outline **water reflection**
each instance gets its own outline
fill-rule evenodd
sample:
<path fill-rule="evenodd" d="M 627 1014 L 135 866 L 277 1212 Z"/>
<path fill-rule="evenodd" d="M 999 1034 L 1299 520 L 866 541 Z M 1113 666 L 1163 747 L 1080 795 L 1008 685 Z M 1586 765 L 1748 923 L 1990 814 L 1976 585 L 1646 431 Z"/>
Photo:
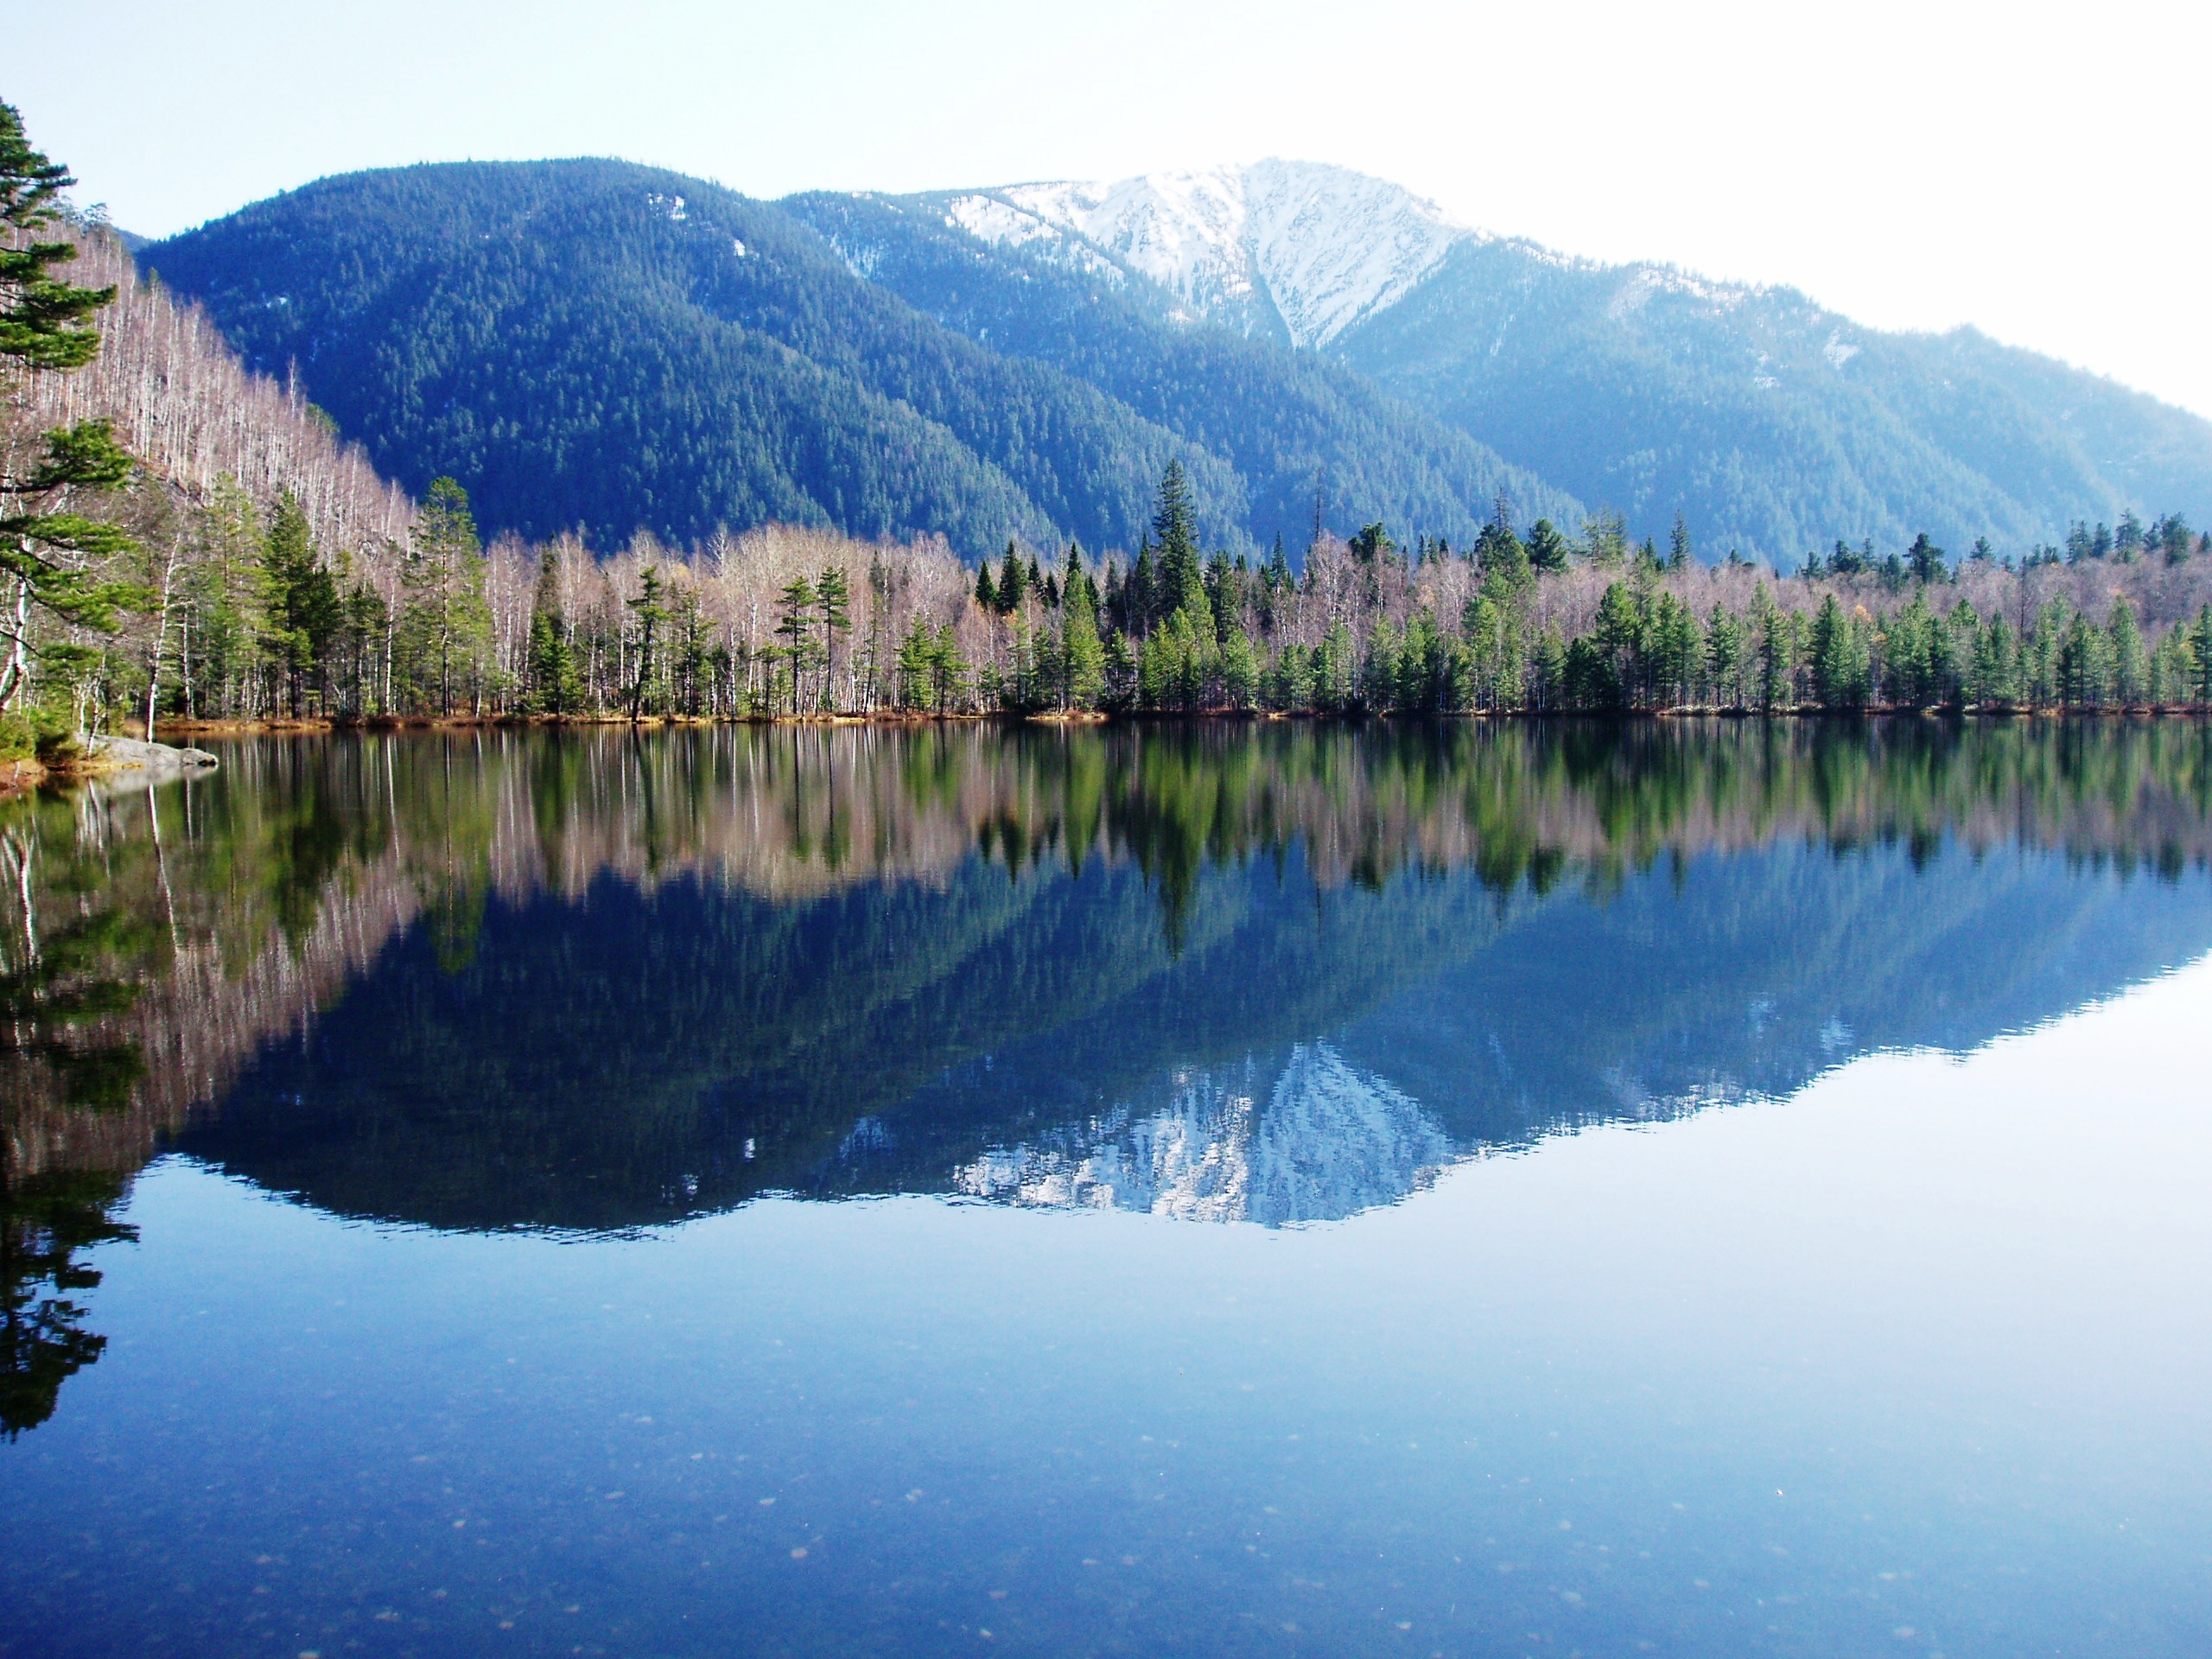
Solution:
<path fill-rule="evenodd" d="M 1052 731 L 717 728 L 663 734 L 500 732 L 241 742 L 210 779 L 35 799 L 0 814 L 4 1237 L 8 1432 L 41 1421 L 62 1379 L 100 1351 L 73 1295 L 133 1173 L 167 1145 L 330 1212 L 449 1229 L 629 1230 L 727 1207 L 769 1191 L 824 1197 L 912 1191 L 1278 1224 L 1343 1217 L 1414 1191 L 1445 1163 L 1568 1127 L 1780 1092 L 1870 1046 L 1968 1046 L 2095 999 L 2212 948 L 2212 744 L 2198 725 L 1680 723 L 1351 729 L 1300 725 Z"/>

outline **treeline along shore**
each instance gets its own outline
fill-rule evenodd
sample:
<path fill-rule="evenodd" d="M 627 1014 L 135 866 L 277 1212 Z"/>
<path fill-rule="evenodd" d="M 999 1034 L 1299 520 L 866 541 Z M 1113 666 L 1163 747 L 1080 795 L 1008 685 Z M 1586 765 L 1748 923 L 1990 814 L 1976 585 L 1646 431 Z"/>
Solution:
<path fill-rule="evenodd" d="M 7 235 L 0 283 L 8 326 L 0 433 L 0 749 L 14 753 L 127 723 L 180 730 L 228 722 L 518 718 L 658 720 L 1250 712 L 1341 715 L 1910 710 L 2202 712 L 2212 708 L 2212 554 L 2180 515 L 2075 527 L 2063 547 L 1876 550 L 1870 543 L 1806 556 L 1787 574 L 1764 560 L 1702 559 L 1679 518 L 1664 548 L 1602 511 L 1573 525 L 1520 522 L 1508 499 L 1470 545 L 1370 524 L 1345 537 L 1316 519 L 1308 545 L 1255 558 L 1204 550 L 1181 463 L 1160 478 L 1149 533 L 1135 552 L 1008 543 L 1004 556 L 971 569 L 938 537 L 863 542 L 822 527 L 772 525 L 675 549 L 641 536 L 620 550 L 480 536 L 461 486 L 442 478 L 413 502 L 293 391 L 246 373 L 203 318 L 138 277 L 118 238 L 62 206 L 67 175 L 31 148 L 13 111 L 0 104 Z"/>

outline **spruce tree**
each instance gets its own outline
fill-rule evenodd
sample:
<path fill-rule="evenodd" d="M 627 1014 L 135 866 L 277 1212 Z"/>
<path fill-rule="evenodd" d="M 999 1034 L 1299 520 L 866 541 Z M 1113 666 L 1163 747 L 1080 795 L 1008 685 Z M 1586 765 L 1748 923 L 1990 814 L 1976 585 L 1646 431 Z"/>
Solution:
<path fill-rule="evenodd" d="M 1179 461 L 1171 461 L 1162 475 L 1153 525 L 1154 538 L 1159 548 L 1158 594 L 1154 614 L 1172 617 L 1176 611 L 1188 611 L 1194 628 L 1211 629 L 1213 622 L 1198 546 L 1193 505 L 1185 474 Z"/>
<path fill-rule="evenodd" d="M 1688 567 L 1694 556 L 1691 538 L 1685 516 L 1678 510 L 1674 518 L 1669 540 L 1669 569 L 1681 572 Z"/>
<path fill-rule="evenodd" d="M 269 659 L 283 675 L 291 715 L 300 716 L 309 684 L 320 691 L 345 615 L 336 580 L 317 550 L 305 513 L 289 490 L 283 493 L 270 524 L 264 556 L 266 607 L 266 648 Z"/>
<path fill-rule="evenodd" d="M 556 594 L 554 560 L 550 549 L 542 562 L 533 607 L 524 671 L 527 711 L 558 716 L 575 712 L 584 700 L 573 648 L 562 626 Z"/>

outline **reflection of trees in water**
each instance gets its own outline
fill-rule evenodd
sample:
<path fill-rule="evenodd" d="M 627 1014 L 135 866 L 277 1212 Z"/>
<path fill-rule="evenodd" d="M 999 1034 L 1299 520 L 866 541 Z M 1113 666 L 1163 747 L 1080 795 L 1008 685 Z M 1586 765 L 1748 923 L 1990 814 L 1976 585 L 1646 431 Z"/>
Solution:
<path fill-rule="evenodd" d="M 63 1170 L 21 1179 L 0 1166 L 0 1436 L 11 1439 L 51 1417 L 62 1382 L 99 1357 L 107 1339 L 82 1327 L 86 1312 L 70 1294 L 98 1287 L 102 1274 L 77 1258 L 79 1252 L 94 1245 L 135 1237 L 135 1230 L 113 1220 L 111 1212 L 124 1193 L 124 1180 L 110 1173 Z"/>
<path fill-rule="evenodd" d="M 296 1034 L 402 939 L 426 940 L 436 975 L 467 976 L 494 906 L 585 900 L 610 880 L 646 900 L 691 882 L 748 899 L 742 957 L 733 937 L 695 939 L 689 971 L 805 986 L 797 1001 L 747 991 L 752 1036 L 733 1046 L 660 1013 L 688 998 L 647 983 L 621 1028 L 598 1032 L 621 1065 L 677 1077 L 785 1069 L 791 1125 L 833 1146 L 850 1128 L 804 1076 L 807 1041 L 868 1054 L 903 1045 L 899 1071 L 938 1067 L 1128 997 L 1121 1017 L 1175 1036 L 1250 1018 L 1233 995 L 1205 1000 L 1237 950 L 1291 950 L 1209 886 L 1210 872 L 1295 870 L 1319 899 L 1458 871 L 1504 906 L 1578 878 L 1598 898 L 1656 862 L 1790 842 L 1840 851 L 1895 844 L 1922 862 L 1946 845 L 2054 849 L 2088 863 L 2174 875 L 2212 859 L 2212 734 L 2196 722 L 1692 721 L 1199 724 L 1085 728 L 730 727 L 659 732 L 505 730 L 244 741 L 209 779 L 46 796 L 0 807 L 0 1107 L 5 1112 L 10 1332 L 78 1318 L 63 1284 L 136 1169 L 258 1055 Z M 1358 946 L 1380 978 L 1476 927 L 1463 906 L 1376 908 L 1398 937 Z M 1044 895 L 1057 874 L 1142 886 L 1152 911 L 1117 902 L 1110 919 Z M 1334 993 L 1285 974 L 1273 1043 L 1318 1031 Z M 90 1209 L 66 1225 L 16 1209 L 67 1191 Z M 638 1180 L 718 1179 L 710 1167 L 671 1173 L 639 1148 Z M 557 1029 L 563 979 L 550 969 L 543 988 Z M 1102 1031 L 1089 1052 L 1106 1056 L 1124 1039 Z"/>

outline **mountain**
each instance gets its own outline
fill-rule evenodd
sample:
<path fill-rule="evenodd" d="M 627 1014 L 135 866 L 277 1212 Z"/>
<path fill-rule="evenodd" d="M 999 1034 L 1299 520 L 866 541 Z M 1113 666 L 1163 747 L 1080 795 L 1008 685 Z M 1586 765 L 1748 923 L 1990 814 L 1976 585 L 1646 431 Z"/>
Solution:
<path fill-rule="evenodd" d="M 910 195 L 811 193 L 766 204 L 686 176 L 611 161 L 423 166 L 327 179 L 140 251 L 142 264 L 207 309 L 253 366 L 299 379 L 383 470 L 416 491 L 443 472 L 467 484 L 486 525 L 540 537 L 580 525 L 603 548 L 641 528 L 680 543 L 775 518 L 878 536 L 940 532 L 971 558 L 1015 537 L 1130 549 L 1144 531 L 1153 480 L 1178 455 L 1192 473 L 1206 541 L 1235 549 L 1303 544 L 1316 504 L 1339 531 L 1375 521 L 1465 543 L 1503 491 L 1520 515 L 1579 525 L 1586 506 L 1618 509 L 1636 535 L 1662 536 L 1680 512 L 1707 556 L 1733 547 L 1787 563 L 1840 537 L 1895 549 L 1923 530 L 1957 553 L 1982 536 L 2008 552 L 2063 539 L 2070 523 L 2176 512 L 2212 521 L 2212 423 L 1966 328 L 1936 336 L 1867 330 L 1790 289 L 1711 282 L 1663 265 L 1603 265 L 1465 226 L 1400 187 L 1336 168 L 1281 161 L 1100 183 L 1036 183 Z"/>
<path fill-rule="evenodd" d="M 912 218 L 928 217 L 976 242 L 1143 297 L 1157 316 L 1287 345 L 1349 367 L 1585 501 L 1624 511 L 1637 533 L 1660 533 L 1680 510 L 1711 554 L 1730 544 L 1783 560 L 1842 537 L 1895 545 L 1923 529 L 1957 550 L 1983 534 L 2006 549 L 2062 538 L 2069 522 L 2175 512 L 2212 518 L 2212 423 L 2100 378 L 1961 328 L 1938 335 L 1867 330 L 1790 289 L 1711 282 L 1664 265 L 1604 265 L 1452 222 L 1433 205 L 1390 183 L 1320 165 L 1268 161 L 1244 168 L 1151 175 L 1116 182 L 1027 184 L 900 199 Z"/>
<path fill-rule="evenodd" d="M 773 520 L 830 525 L 860 535 L 941 534 L 972 557 L 1015 537 L 1047 547 L 1073 534 L 1093 546 L 1133 548 L 1145 530 L 1153 485 L 1171 457 L 1185 461 L 1210 543 L 1249 549 L 1283 532 L 1301 546 L 1318 476 L 1348 517 L 1471 536 L 1500 489 L 1571 519 L 1575 502 L 1349 369 L 1266 340 L 1178 327 L 1101 281 L 1069 284 L 978 242 L 998 289 L 1065 307 L 1090 356 L 1071 365 L 944 322 L 882 283 L 801 214 L 677 175 L 613 161 L 423 166 L 327 179 L 140 251 L 143 266 L 202 305 L 251 365 L 299 381 L 388 475 L 418 491 L 440 473 L 461 479 L 486 528 L 543 538 L 579 526 L 602 549 L 642 528 L 676 543 Z"/>

